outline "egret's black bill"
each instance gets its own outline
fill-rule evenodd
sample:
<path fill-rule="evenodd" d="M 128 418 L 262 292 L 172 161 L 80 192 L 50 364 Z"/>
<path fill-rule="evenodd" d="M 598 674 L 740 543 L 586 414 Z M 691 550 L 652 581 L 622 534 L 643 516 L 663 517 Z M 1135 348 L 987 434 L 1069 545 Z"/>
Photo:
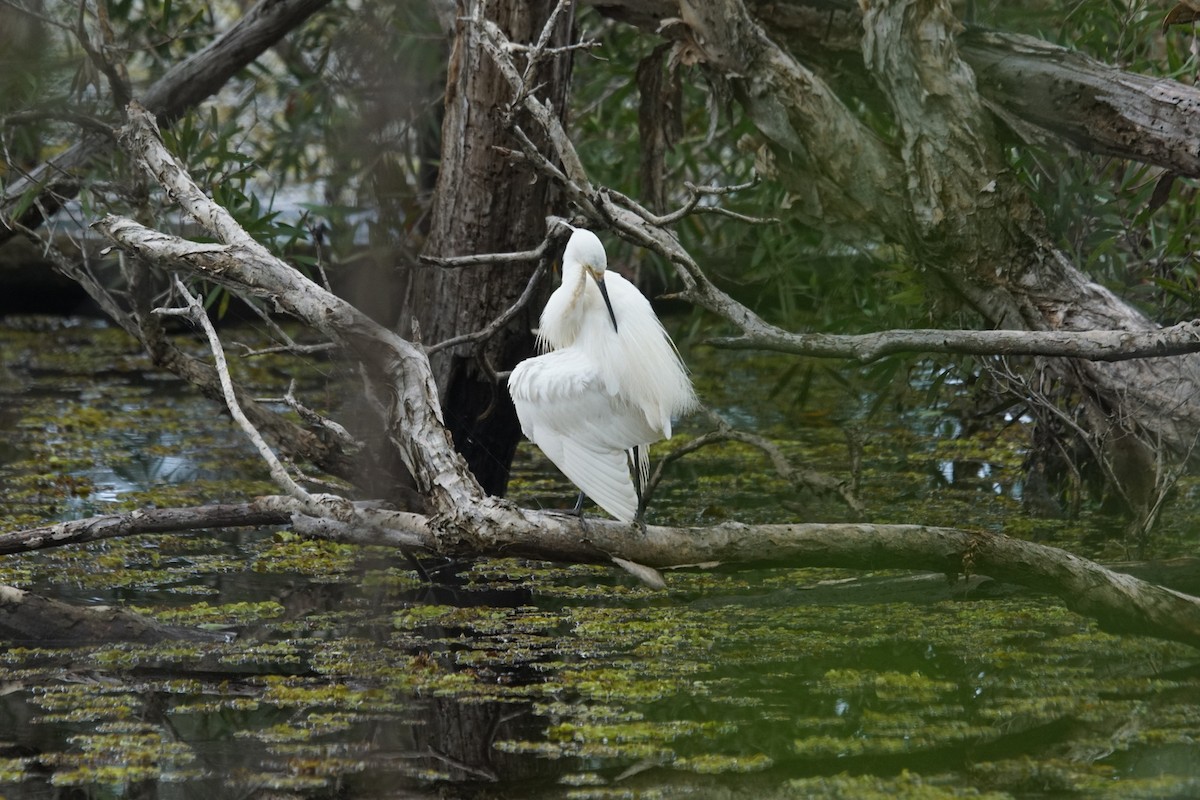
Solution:
<path fill-rule="evenodd" d="M 600 290 L 610 317 L 614 327 L 614 332 L 619 332 L 615 316 L 603 278 L 596 278 L 597 285 Z"/>

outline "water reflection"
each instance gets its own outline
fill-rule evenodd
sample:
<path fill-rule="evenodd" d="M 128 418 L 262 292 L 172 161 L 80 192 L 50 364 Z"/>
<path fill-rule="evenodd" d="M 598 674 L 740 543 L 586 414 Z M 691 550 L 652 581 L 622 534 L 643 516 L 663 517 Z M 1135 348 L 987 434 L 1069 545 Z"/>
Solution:
<path fill-rule="evenodd" d="M 112 502 L 126 494 L 147 491 L 157 486 L 186 483 L 203 478 L 215 478 L 220 475 L 214 471 L 207 471 L 190 458 L 176 455 L 152 456 L 134 448 L 144 445 L 146 437 L 138 435 L 137 442 L 118 442 L 130 446 L 129 460 L 115 465 L 99 464 L 94 468 L 83 473 L 94 485 L 93 499 L 98 502 Z"/>
<path fill-rule="evenodd" d="M 9 640 L 0 655 L 0 793 L 5 796 L 314 797 L 440 796 L 555 797 L 770 795 L 817 797 L 885 796 L 941 786 L 949 791 L 1037 797 L 1048 786 L 1070 796 L 1152 796 L 1157 785 L 1185 797 L 1196 775 L 1200 682 L 1191 650 L 1154 641 L 1107 636 L 1050 600 L 1034 597 L 949 599 L 942 576 L 903 589 L 905 577 L 810 570 L 671 573 L 667 592 L 651 592 L 612 570 L 500 561 L 425 564 L 429 583 L 393 552 L 305 541 L 284 531 L 241 531 L 113 540 L 0 561 L 0 580 L 74 602 L 140 608 L 171 624 L 237 634 L 234 641 L 145 646 L 108 642 L 51 650 Z M 237 495 L 263 471 L 212 404 L 172 385 L 148 385 L 135 349 L 90 330 L 86 341 L 41 339 L 38 347 L 75 355 L 14 367 L 30 378 L 29 392 L 0 394 L 7 509 L 37 509 L 43 519 L 86 510 L 64 504 L 52 476 L 69 475 L 95 488 L 74 498 L 99 511 L 170 487 L 177 503 Z M 961 423 L 938 412 L 882 419 L 867 438 L 868 486 L 874 513 L 984 527 L 1019 492 L 1014 462 L 993 439 L 985 452 L 965 439 Z M 704 519 L 694 496 L 707 491 L 735 517 L 776 514 L 792 493 L 760 469 L 757 454 L 722 451 L 682 468 L 655 512 Z M 759 424 L 805 462 L 836 470 L 845 451 L 836 423 L 841 395 L 815 385 L 801 425 L 791 405 L 741 421 Z M 106 379 L 93 381 L 95 364 L 79 355 L 90 345 L 104 353 Z M 853 603 L 820 593 L 833 583 L 861 589 Z M 724 368 L 696 361 L 697 378 Z M 16 494 L 28 480 L 37 502 Z M 738 392 L 757 389 L 749 371 Z"/>

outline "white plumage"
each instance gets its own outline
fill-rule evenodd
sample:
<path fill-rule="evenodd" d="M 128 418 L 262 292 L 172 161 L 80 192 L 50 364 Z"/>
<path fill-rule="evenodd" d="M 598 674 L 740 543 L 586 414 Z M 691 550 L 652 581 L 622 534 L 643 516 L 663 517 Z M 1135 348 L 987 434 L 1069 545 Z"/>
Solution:
<path fill-rule="evenodd" d="M 590 231 L 575 228 L 562 258 L 562 282 L 549 299 L 540 319 L 539 348 L 546 353 L 519 363 L 510 374 L 509 387 L 523 431 L 582 492 L 615 518 L 629 523 L 636 518 L 639 502 L 630 469 L 634 464 L 643 485 L 648 475 L 648 444 L 671 437 L 673 417 L 686 413 L 697 404 L 692 384 L 675 348 L 647 300 L 635 286 L 618 274 L 606 274 L 607 258 L 601 241 Z"/>

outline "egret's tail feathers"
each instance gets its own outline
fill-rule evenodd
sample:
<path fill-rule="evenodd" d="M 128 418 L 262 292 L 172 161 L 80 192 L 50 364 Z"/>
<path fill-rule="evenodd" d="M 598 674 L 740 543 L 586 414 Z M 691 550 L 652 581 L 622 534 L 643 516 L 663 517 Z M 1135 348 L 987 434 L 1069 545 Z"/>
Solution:
<path fill-rule="evenodd" d="M 568 440 L 564 445 L 563 453 L 558 466 L 568 478 L 599 506 L 615 518 L 623 522 L 632 522 L 636 517 L 639 501 L 629 470 L 626 453 L 622 451 L 598 451 L 588 449 Z"/>

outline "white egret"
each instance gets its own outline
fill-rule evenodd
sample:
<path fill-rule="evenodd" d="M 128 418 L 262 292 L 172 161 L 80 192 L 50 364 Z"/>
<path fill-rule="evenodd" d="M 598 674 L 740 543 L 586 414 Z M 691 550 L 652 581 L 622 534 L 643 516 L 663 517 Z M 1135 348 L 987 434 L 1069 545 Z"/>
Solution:
<path fill-rule="evenodd" d="M 697 403 L 695 392 L 677 351 L 647 299 L 633 284 L 615 272 L 606 274 L 607 258 L 601 241 L 591 231 L 576 228 L 562 257 L 562 282 L 549 299 L 541 316 L 538 343 L 544 354 L 520 362 L 510 374 L 509 387 L 523 431 L 580 490 L 616 519 L 629 523 L 639 516 L 641 491 L 649 474 L 648 445 L 672 436 L 672 418 L 690 411 Z"/>

